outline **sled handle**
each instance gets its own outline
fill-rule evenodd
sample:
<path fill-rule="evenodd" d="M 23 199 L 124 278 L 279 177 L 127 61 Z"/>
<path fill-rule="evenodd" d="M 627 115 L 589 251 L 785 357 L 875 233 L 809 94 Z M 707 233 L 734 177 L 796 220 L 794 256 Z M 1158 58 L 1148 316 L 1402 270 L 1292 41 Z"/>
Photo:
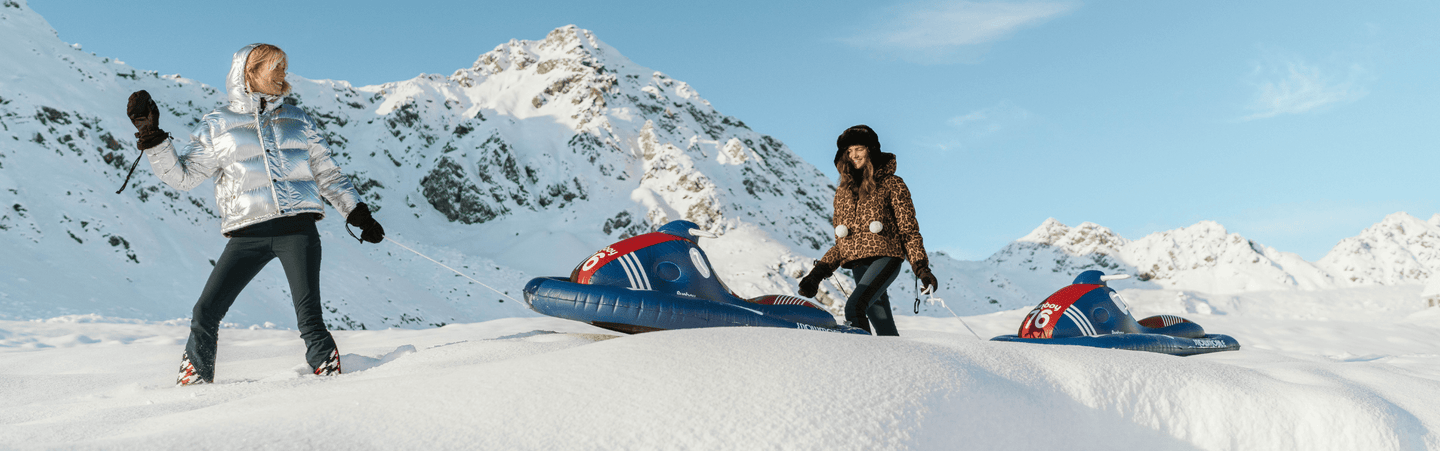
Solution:
<path fill-rule="evenodd" d="M 711 238 L 718 238 L 718 235 L 712 232 L 694 228 L 688 230 L 690 234 L 698 237 Z"/>

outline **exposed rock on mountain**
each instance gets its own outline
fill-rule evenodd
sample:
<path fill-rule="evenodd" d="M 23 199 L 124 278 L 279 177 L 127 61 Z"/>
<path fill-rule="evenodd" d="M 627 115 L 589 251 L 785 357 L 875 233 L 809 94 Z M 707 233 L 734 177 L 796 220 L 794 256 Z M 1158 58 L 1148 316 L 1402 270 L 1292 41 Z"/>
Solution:
<path fill-rule="evenodd" d="M 1380 222 L 1366 229 L 1356 236 L 1342 240 L 1328 253 L 1318 261 L 1318 265 L 1348 284 L 1361 285 L 1394 285 L 1427 283 L 1440 269 L 1440 213 L 1427 222 L 1414 217 L 1404 212 L 1398 212 L 1387 216 Z"/>

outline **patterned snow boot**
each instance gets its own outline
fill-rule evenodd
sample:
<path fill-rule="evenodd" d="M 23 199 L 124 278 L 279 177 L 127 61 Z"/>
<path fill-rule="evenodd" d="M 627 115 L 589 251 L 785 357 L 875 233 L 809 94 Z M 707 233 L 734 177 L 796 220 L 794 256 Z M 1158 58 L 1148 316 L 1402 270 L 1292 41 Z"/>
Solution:
<path fill-rule="evenodd" d="M 314 374 L 318 376 L 329 376 L 342 374 L 338 349 L 335 349 L 324 363 L 314 370 Z"/>
<path fill-rule="evenodd" d="M 182 353 L 182 362 L 180 367 L 176 385 L 181 386 L 196 385 L 212 383 L 214 381 L 201 378 L 196 372 L 195 368 L 189 358 L 188 353 Z"/>

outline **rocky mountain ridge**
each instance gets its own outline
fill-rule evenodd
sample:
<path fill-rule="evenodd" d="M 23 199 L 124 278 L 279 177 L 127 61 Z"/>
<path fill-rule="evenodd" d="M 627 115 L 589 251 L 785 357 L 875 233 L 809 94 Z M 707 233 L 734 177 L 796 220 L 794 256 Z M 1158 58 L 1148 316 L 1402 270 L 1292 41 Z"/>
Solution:
<path fill-rule="evenodd" d="M 531 276 L 562 275 L 596 249 L 675 219 L 689 219 L 724 235 L 701 243 L 730 288 L 743 296 L 794 292 L 795 283 L 834 240 L 829 222 L 832 181 L 777 140 L 719 112 L 690 85 L 632 62 L 585 29 L 565 25 L 536 40 L 512 40 L 480 55 L 469 68 L 373 86 L 290 76 L 295 91 L 287 100 L 317 118 L 340 163 L 372 205 L 391 237 L 503 291 L 491 292 L 398 247 L 354 244 L 334 214 L 319 224 L 326 243 L 324 290 L 330 325 L 337 328 L 420 327 L 533 314 L 513 301 Z M 0 319 L 29 319 L 71 314 L 94 314 L 154 320 L 185 318 L 225 240 L 219 234 L 211 184 L 183 193 L 161 184 L 142 162 L 125 192 L 113 194 L 138 154 L 123 108 L 130 92 L 146 88 L 165 111 L 160 127 L 182 138 L 204 113 L 225 103 L 224 92 L 188 79 L 141 70 L 60 41 L 51 27 L 22 0 L 7 0 L 0 9 L 0 64 L 12 71 L 0 79 L 0 251 L 11 258 L 0 262 Z M 1427 222 L 1391 216 L 1314 264 L 1232 234 L 1211 221 L 1130 241 L 1090 222 L 1072 228 L 1051 220 L 982 262 L 958 261 L 936 251 L 930 255 L 943 297 L 961 315 L 1031 306 L 1087 268 L 1144 275 L 1129 285 L 1214 292 L 1327 288 L 1352 284 L 1423 283 L 1437 266 L 1432 250 L 1440 215 Z M 226 320 L 243 325 L 294 327 L 287 286 L 277 264 L 269 267 L 248 288 Z M 843 272 L 822 285 L 821 301 L 835 307 L 854 285 Z M 898 310 L 915 296 L 913 282 L 905 275 L 889 291 Z M 921 314 L 949 316 L 948 310 L 922 304 Z"/>
<path fill-rule="evenodd" d="M 336 155 L 394 239 L 464 268 L 508 293 L 493 294 L 400 250 L 327 239 L 325 299 L 335 327 L 421 326 L 530 313 L 510 302 L 530 276 L 563 274 L 596 249 L 675 219 L 689 219 L 724 235 L 705 247 L 733 290 L 748 295 L 793 292 L 794 281 L 831 242 L 829 222 L 830 181 L 778 141 L 720 113 L 687 84 L 630 61 L 586 30 L 566 25 L 535 41 L 513 40 L 479 56 L 473 67 L 375 86 L 355 87 L 346 82 L 289 76 L 295 91 L 285 100 L 315 116 Z M 130 91 L 148 89 L 163 110 L 161 127 L 182 139 L 204 113 L 225 103 L 223 92 L 188 79 L 143 71 L 60 41 L 45 20 L 18 0 L 0 7 L 1 62 L 20 69 L 0 82 L 0 127 L 10 138 L 0 151 L 0 187 L 6 194 L 6 211 L 0 214 L 0 247 L 20 258 L 7 263 L 0 290 L 0 316 L 29 318 L 71 313 L 95 313 L 155 319 L 184 317 L 223 241 L 217 231 L 210 184 L 182 193 L 159 183 L 142 162 L 126 192 L 112 193 L 138 154 L 123 108 Z M 241 323 L 288 322 L 288 289 L 277 268 L 267 268 L 245 293 L 230 317 Z M 111 297 L 161 300 L 138 309 L 104 302 Z M 322 235 L 347 237 L 338 220 L 321 221 Z M 91 275 L 81 283 L 64 283 L 66 273 Z M 826 298 L 833 304 L 835 289 L 843 277 L 826 285 Z"/>
<path fill-rule="evenodd" d="M 1120 236 L 1107 228 L 1087 222 L 1072 228 L 1051 218 L 1030 233 L 992 255 L 985 262 L 991 265 L 1017 271 L 1049 272 L 1071 276 L 1090 269 L 1134 274 L 1142 286 L 1220 293 L 1280 290 L 1317 290 L 1369 285 L 1415 285 L 1427 283 L 1440 266 L 1440 213 L 1425 222 L 1404 212 L 1396 212 L 1356 236 L 1343 240 L 1329 253 L 1317 262 L 1309 262 L 1292 253 L 1284 252 L 1227 231 L 1223 226 L 1212 221 L 1203 221 L 1188 227 L 1154 233 L 1133 241 Z"/>

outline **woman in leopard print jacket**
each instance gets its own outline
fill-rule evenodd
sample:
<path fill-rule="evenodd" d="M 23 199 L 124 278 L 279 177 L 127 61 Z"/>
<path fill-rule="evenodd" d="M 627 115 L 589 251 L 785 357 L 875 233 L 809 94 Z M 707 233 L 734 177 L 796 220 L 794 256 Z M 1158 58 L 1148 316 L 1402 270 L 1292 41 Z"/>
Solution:
<path fill-rule="evenodd" d="M 876 335 L 899 335 L 892 316 L 886 290 L 899 273 L 902 261 L 908 259 L 913 270 L 929 291 L 933 291 L 938 282 L 931 273 L 908 187 L 895 173 L 897 166 L 895 154 L 882 152 L 877 133 L 867 126 L 857 125 L 846 130 L 838 137 L 835 161 L 841 179 L 834 198 L 834 217 L 836 243 L 800 282 L 800 295 L 811 298 L 817 293 L 819 283 L 840 267 L 849 268 L 858 285 L 847 301 L 845 311 L 847 323 L 868 330 L 873 322 Z"/>

